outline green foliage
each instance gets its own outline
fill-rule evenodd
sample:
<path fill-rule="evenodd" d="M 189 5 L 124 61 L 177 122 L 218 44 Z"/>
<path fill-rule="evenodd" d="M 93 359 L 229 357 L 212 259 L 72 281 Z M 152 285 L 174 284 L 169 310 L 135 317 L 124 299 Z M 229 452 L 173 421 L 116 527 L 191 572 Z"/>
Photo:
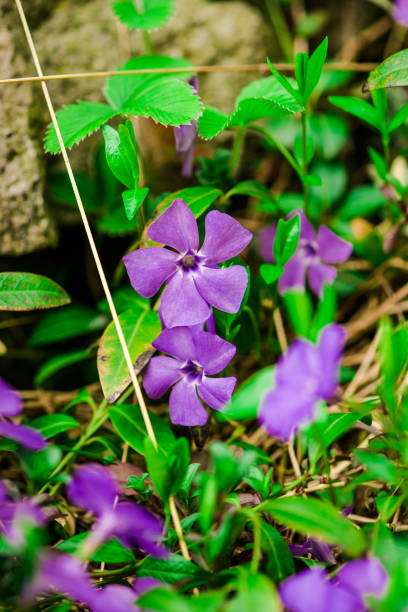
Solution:
<path fill-rule="evenodd" d="M 189 449 L 187 440 L 184 438 L 179 438 L 171 445 L 155 448 L 150 438 L 146 437 L 144 443 L 144 453 L 149 474 L 155 489 L 162 501 L 167 504 L 169 497 L 177 493 L 184 482 L 186 477 L 189 465 Z"/>
<path fill-rule="evenodd" d="M 0 310 L 21 311 L 52 308 L 65 305 L 71 301 L 65 290 L 52 280 L 43 276 L 35 274 L 16 272 L 2 272 L 0 275 Z"/>
<path fill-rule="evenodd" d="M 130 353 L 136 374 L 140 372 L 150 359 L 154 352 L 152 343 L 159 334 L 161 327 L 157 312 L 133 306 L 133 309 L 123 312 L 119 317 L 124 336 Z M 106 329 L 100 341 L 98 351 L 98 370 L 103 392 L 107 400 L 113 404 L 130 383 L 130 378 L 123 353 L 114 322 L 111 322 Z"/>
<path fill-rule="evenodd" d="M 220 416 L 236 420 L 243 420 L 256 418 L 260 401 L 265 391 L 272 387 L 274 366 L 270 366 L 259 371 L 248 379 L 234 394 L 229 404 L 225 407 Z"/>
<path fill-rule="evenodd" d="M 89 560 L 95 563 L 107 563 L 112 564 L 135 563 L 135 557 L 132 551 L 126 548 L 115 538 L 111 538 L 100 546 L 89 556 Z M 78 552 L 81 546 L 88 536 L 90 535 L 89 532 L 83 532 L 66 539 L 58 544 L 57 544 L 56 548 L 69 554 L 74 555 Z"/>
<path fill-rule="evenodd" d="M 373 70 L 370 74 L 365 85 L 365 90 L 375 90 L 384 88 L 404 86 L 408 85 L 408 50 L 405 49 L 389 57 Z"/>
<path fill-rule="evenodd" d="M 29 341 L 31 346 L 35 347 L 49 344 L 53 344 L 61 341 L 89 334 L 103 329 L 107 322 L 107 315 L 96 312 L 93 309 L 78 305 L 71 305 L 54 312 L 48 313 L 44 315 L 31 334 Z"/>
<path fill-rule="evenodd" d="M 66 414 L 48 414 L 31 421 L 30 426 L 40 431 L 44 438 L 47 439 L 51 438 L 63 432 L 80 426 L 79 422 L 74 418 Z"/>
<path fill-rule="evenodd" d="M 112 4 L 113 11 L 121 22 L 130 28 L 146 30 L 150 30 L 158 28 L 165 24 L 173 14 L 175 9 L 175 0 L 145 0 L 139 5 L 132 0 L 115 0 Z"/>
<path fill-rule="evenodd" d="M 109 407 L 109 417 L 113 424 L 116 430 L 124 441 L 128 443 L 134 450 L 140 454 L 144 455 L 144 442 L 147 437 L 147 430 L 139 407 L 131 404 L 119 404 Z M 175 443 L 175 438 L 171 429 L 164 420 L 157 416 L 154 412 L 150 412 L 149 416 L 159 445 L 165 451 Z"/>

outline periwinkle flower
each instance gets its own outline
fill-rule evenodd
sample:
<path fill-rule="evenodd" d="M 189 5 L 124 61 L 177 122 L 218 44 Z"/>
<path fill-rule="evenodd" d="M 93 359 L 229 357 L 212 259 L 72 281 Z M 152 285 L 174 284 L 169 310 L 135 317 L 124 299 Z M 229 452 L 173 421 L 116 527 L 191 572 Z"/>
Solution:
<path fill-rule="evenodd" d="M 161 521 L 141 506 L 133 502 L 118 501 L 119 493 L 118 485 L 106 468 L 96 464 L 88 464 L 77 468 L 73 478 L 67 486 L 68 495 L 71 503 L 91 511 L 98 518 L 88 538 L 84 541 L 82 553 L 86 557 L 105 540 L 114 536 L 120 540 L 123 545 L 129 548 L 137 547 L 156 557 L 163 558 L 168 556 L 168 552 L 160 542 L 163 530 Z"/>
<path fill-rule="evenodd" d="M 406 27 L 408 27 L 408 0 L 396 0 L 394 5 L 393 12 L 393 16 L 395 20 Z"/>
<path fill-rule="evenodd" d="M 33 451 L 40 450 L 45 447 L 46 443 L 42 435 L 33 428 L 27 426 L 14 423 L 9 419 L 20 415 L 22 408 L 22 404 L 20 396 L 17 391 L 0 377 L 0 435 L 13 439 L 29 449 Z"/>
<path fill-rule="evenodd" d="M 317 236 L 313 227 L 299 208 L 287 217 L 291 218 L 298 213 L 300 217 L 300 235 L 298 245 L 295 253 L 284 266 L 284 272 L 280 278 L 278 287 L 280 295 L 292 289 L 304 290 L 307 276 L 311 289 L 320 297 L 322 297 L 324 285 L 333 283 L 337 275 L 336 267 L 329 265 L 346 261 L 351 254 L 353 248 L 350 243 L 339 237 L 326 226 L 321 224 Z M 273 245 L 276 234 L 276 225 L 262 229 L 260 235 L 260 251 L 266 261 L 274 263 L 273 252 Z"/>
<path fill-rule="evenodd" d="M 201 249 L 199 249 L 199 234 L 196 220 L 189 206 L 182 199 L 176 199 L 172 204 L 149 228 L 148 235 L 153 241 L 166 245 L 173 250 L 156 246 L 136 250 L 126 255 L 123 259 L 133 288 L 144 297 L 151 297 L 156 294 L 165 281 L 167 286 L 161 298 L 160 314 L 167 328 L 194 325 L 206 321 L 211 313 L 211 307 L 230 313 L 238 312 L 245 292 L 248 280 L 247 271 L 243 266 L 235 265 L 222 269 L 216 264 L 230 259 L 239 254 L 250 242 L 253 235 L 229 215 L 218 211 L 212 211 L 207 214 L 205 221 L 206 235 Z"/>
<path fill-rule="evenodd" d="M 214 409 L 219 410 L 229 401 L 236 383 L 236 377 L 211 378 L 221 372 L 231 360 L 236 350 L 235 346 L 216 335 L 208 332 L 192 330 L 186 326 L 163 330 L 153 344 L 156 349 L 171 356 L 158 356 L 151 359 L 143 379 L 143 385 L 148 396 L 153 399 L 160 398 L 168 389 L 174 385 L 169 398 L 170 419 L 175 424 L 190 426 L 204 425 L 207 421 L 208 415 L 199 397 L 209 406 Z"/>
<path fill-rule="evenodd" d="M 363 599 L 367 596 L 381 598 L 385 595 L 388 584 L 388 574 L 377 558 L 368 558 L 346 563 L 331 580 L 324 569 L 316 566 L 289 577 L 282 583 L 279 589 L 280 598 L 288 612 L 337 612 L 366 612 L 367 608 Z"/>
<path fill-rule="evenodd" d="M 24 547 L 27 539 L 27 531 L 39 526 L 46 522 L 46 517 L 41 508 L 29 499 L 23 498 L 16 501 L 12 500 L 8 494 L 7 489 L 2 481 L 0 481 L 0 531 L 4 536 L 5 539 L 12 548 L 17 549 Z"/>
<path fill-rule="evenodd" d="M 270 434 L 284 441 L 288 441 L 302 426 L 314 420 L 318 400 L 329 400 L 335 392 L 338 384 L 339 367 L 345 340 L 345 331 L 340 325 L 331 324 L 323 328 L 317 346 L 306 339 L 297 339 L 279 360 L 275 370 L 275 386 L 264 395 L 260 406 L 259 420 Z"/>
<path fill-rule="evenodd" d="M 184 156 L 181 173 L 183 177 L 188 178 L 192 176 L 195 148 L 198 135 L 197 120 L 193 120 L 188 124 L 173 127 L 175 140 L 177 155 L 179 157 L 184 154 Z M 193 76 L 189 81 L 189 83 L 193 88 L 196 94 L 198 93 L 197 77 Z"/>

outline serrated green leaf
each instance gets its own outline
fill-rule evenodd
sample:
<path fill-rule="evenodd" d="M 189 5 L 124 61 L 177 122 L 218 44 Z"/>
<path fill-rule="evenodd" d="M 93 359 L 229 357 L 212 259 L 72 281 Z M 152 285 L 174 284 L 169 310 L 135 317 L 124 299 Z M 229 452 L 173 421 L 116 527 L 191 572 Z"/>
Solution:
<path fill-rule="evenodd" d="M 115 428 L 124 441 L 128 442 L 131 447 L 137 452 L 144 455 L 144 441 L 148 436 L 142 415 L 139 407 L 135 405 L 122 404 L 114 405 L 109 408 L 109 416 Z M 174 447 L 175 439 L 174 434 L 166 422 L 154 413 L 150 411 L 150 417 L 158 444 L 164 450 Z"/>
<path fill-rule="evenodd" d="M 69 148 L 78 143 L 103 125 L 110 119 L 118 114 L 118 111 L 102 103 L 83 101 L 76 104 L 69 104 L 57 112 L 57 119 L 65 147 Z M 52 153 L 56 153 L 60 152 L 60 148 L 54 126 L 50 124 L 47 130 L 45 141 L 45 151 Z"/>
<path fill-rule="evenodd" d="M 40 275 L 22 272 L 2 272 L 0 275 L 0 310 L 23 311 L 41 309 L 47 309 L 62 306 L 70 303 L 70 298 L 64 289 L 52 280 L 44 276 Z"/>
<path fill-rule="evenodd" d="M 305 535 L 310 535 L 322 539 L 330 544 L 340 545 L 350 556 L 360 556 L 367 545 L 366 539 L 362 531 L 357 529 L 348 519 L 341 515 L 340 511 L 331 504 L 316 499 L 297 497 L 283 497 L 275 500 L 268 500 L 261 505 L 262 511 L 270 513 L 275 520 Z"/>
<path fill-rule="evenodd" d="M 205 106 L 202 114 L 198 121 L 198 132 L 201 137 L 208 140 L 213 138 L 224 130 L 228 119 L 228 115 L 214 107 Z"/>
<path fill-rule="evenodd" d="M 152 344 L 161 331 L 160 319 L 156 311 L 134 308 L 122 313 L 119 318 L 136 373 L 138 374 L 148 362 L 154 352 Z M 98 349 L 98 371 L 104 396 L 109 403 L 114 403 L 130 383 L 130 378 L 125 360 L 113 320 L 105 330 L 101 339 Z"/>
<path fill-rule="evenodd" d="M 355 116 L 369 124 L 376 129 L 379 129 L 380 119 L 377 110 L 368 102 L 362 99 L 350 96 L 351 97 L 343 96 L 330 96 L 329 101 L 336 106 L 344 111 L 349 113 Z"/>
<path fill-rule="evenodd" d="M 133 0 L 115 0 L 112 4 L 113 11 L 120 21 L 128 27 L 135 29 L 151 30 L 160 27 L 166 23 L 174 13 L 175 7 L 175 0 L 143 0 L 139 8 L 138 4 Z"/>
<path fill-rule="evenodd" d="M 34 380 L 36 385 L 40 386 L 49 378 L 68 366 L 72 365 L 91 358 L 94 354 L 88 350 L 81 350 L 57 355 L 46 361 L 39 369 L 36 373 Z"/>
<path fill-rule="evenodd" d="M 90 308 L 77 305 L 71 305 L 57 311 L 45 314 L 41 320 L 36 326 L 31 334 L 29 341 L 30 346 L 41 346 L 47 344 L 52 344 L 60 341 L 85 335 L 102 329 L 106 324 L 108 319 L 106 315 L 97 312 Z"/>
<path fill-rule="evenodd" d="M 49 414 L 38 418 L 30 422 L 30 426 L 40 431 L 45 439 L 48 439 L 70 429 L 76 428 L 80 428 L 80 423 L 73 417 L 67 414 Z"/>
<path fill-rule="evenodd" d="M 371 72 L 365 85 L 365 91 L 391 87 L 404 86 L 408 85 L 408 49 L 404 49 L 388 58 L 378 66 Z"/>
<path fill-rule="evenodd" d="M 144 188 L 138 188 L 130 190 L 127 190 L 122 193 L 122 197 L 124 205 L 127 218 L 131 221 L 134 217 L 137 211 L 143 203 L 150 189 L 146 187 Z"/>

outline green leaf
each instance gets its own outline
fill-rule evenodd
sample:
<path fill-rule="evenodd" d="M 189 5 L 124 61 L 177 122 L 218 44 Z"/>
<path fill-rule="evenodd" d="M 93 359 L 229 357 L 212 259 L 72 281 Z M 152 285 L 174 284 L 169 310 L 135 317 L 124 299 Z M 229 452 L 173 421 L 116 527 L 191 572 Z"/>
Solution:
<path fill-rule="evenodd" d="M 301 52 L 297 52 L 295 59 L 295 71 L 296 81 L 300 92 L 304 95 L 305 86 L 307 73 L 308 57 L 307 53 Z"/>
<path fill-rule="evenodd" d="M 225 612 L 240 612 L 252 610 L 264 610 L 270 612 L 279 612 L 282 608 L 273 582 L 267 578 L 264 574 L 254 574 L 248 573 L 246 576 L 242 575 L 238 581 L 238 591 L 236 596 L 232 600 L 228 602 L 225 608 Z"/>
<path fill-rule="evenodd" d="M 144 188 L 138 188 L 130 190 L 127 190 L 122 193 L 122 197 L 124 205 L 127 218 L 131 221 L 134 217 L 137 211 L 143 203 L 150 189 L 146 187 Z"/>
<path fill-rule="evenodd" d="M 80 423 L 74 418 L 66 414 L 50 414 L 38 418 L 30 422 L 30 426 L 40 431 L 45 439 L 51 438 L 62 432 L 75 428 L 80 428 Z"/>
<path fill-rule="evenodd" d="M 396 467 L 393 462 L 384 455 L 378 452 L 374 453 L 369 451 L 361 450 L 354 450 L 354 454 L 360 463 L 366 467 L 368 475 L 372 478 L 381 480 L 388 484 L 397 484 L 400 479 Z"/>
<path fill-rule="evenodd" d="M 371 160 L 374 165 L 378 175 L 380 179 L 386 182 L 387 180 L 387 163 L 385 159 L 376 151 L 373 148 L 369 147 L 368 150 Z"/>
<path fill-rule="evenodd" d="M 81 101 L 76 104 L 69 104 L 57 112 L 57 117 L 58 123 L 65 146 L 69 148 L 78 143 L 103 125 L 110 119 L 118 114 L 117 110 L 113 109 L 105 104 L 95 102 Z M 60 152 L 60 148 L 54 126 L 50 124 L 47 130 L 45 141 L 45 151 L 52 153 L 56 153 Z"/>
<path fill-rule="evenodd" d="M 262 264 L 260 267 L 260 273 L 265 282 L 269 285 L 279 279 L 282 275 L 284 271 L 284 267 L 271 264 Z"/>
<path fill-rule="evenodd" d="M 309 296 L 307 292 L 287 291 L 282 297 L 285 308 L 296 335 L 308 338 L 310 333 L 312 318 L 313 307 Z"/>
<path fill-rule="evenodd" d="M 138 374 L 148 362 L 155 351 L 152 347 L 152 343 L 160 333 L 161 329 L 160 319 L 156 311 L 134 308 L 121 314 L 119 318 L 136 374 Z M 104 395 L 109 403 L 114 403 L 130 383 L 130 378 L 125 360 L 113 320 L 104 332 L 99 345 L 97 362 L 99 375 Z"/>
<path fill-rule="evenodd" d="M 300 217 L 298 213 L 296 215 L 286 221 L 283 219 L 279 219 L 273 247 L 273 255 L 277 266 L 284 266 L 289 260 L 295 252 L 298 244 L 300 233 Z"/>
<path fill-rule="evenodd" d="M 212 139 L 224 130 L 228 120 L 228 115 L 214 107 L 205 106 L 202 114 L 198 121 L 198 131 L 200 136 L 205 139 Z"/>
<path fill-rule="evenodd" d="M 38 346 L 55 343 L 72 338 L 77 337 L 98 331 L 106 325 L 108 319 L 106 315 L 96 312 L 92 309 L 78 305 L 71 305 L 54 312 L 47 313 L 35 327 L 29 339 L 30 346 Z"/>
<path fill-rule="evenodd" d="M 267 573 L 275 582 L 279 583 L 295 571 L 293 557 L 287 544 L 283 539 L 278 530 L 264 521 L 261 521 L 261 535 L 262 548 L 266 555 L 266 569 Z"/>
<path fill-rule="evenodd" d="M 71 300 L 65 290 L 52 280 L 46 277 L 35 274 L 20 272 L 2 272 L 0 275 L 0 310 L 24 311 L 38 309 L 47 309 L 68 304 Z"/>
<path fill-rule="evenodd" d="M 156 448 L 150 438 L 146 437 L 144 441 L 144 454 L 149 475 L 155 490 L 162 501 L 166 504 L 171 493 L 173 485 L 168 463 L 169 459 L 169 450 L 160 447 Z"/>
<path fill-rule="evenodd" d="M 119 181 L 131 189 L 137 188 L 139 181 L 139 163 L 137 153 L 137 149 L 132 122 L 128 121 L 125 125 L 119 125 L 119 132 L 108 125 L 103 127 L 103 133 L 105 141 L 105 150 L 107 162 L 111 171 Z"/>
<path fill-rule="evenodd" d="M 274 200 L 273 196 L 266 186 L 261 183 L 257 181 L 252 180 L 248 180 L 239 183 L 236 185 L 225 194 L 224 199 L 227 199 L 233 195 L 247 195 L 251 197 L 257 198 L 261 200 Z"/>
<path fill-rule="evenodd" d="M 281 86 L 296 100 L 297 100 L 299 104 L 302 104 L 302 97 L 299 91 L 294 88 L 290 80 L 283 76 L 273 65 L 271 61 L 267 58 L 268 65 L 272 73 L 275 77 Z"/>
<path fill-rule="evenodd" d="M 132 551 L 126 548 L 115 538 L 111 538 L 111 539 L 102 544 L 89 558 L 90 561 L 97 563 L 103 563 L 103 562 L 111 564 L 122 563 L 135 563 L 135 557 Z M 74 555 L 84 541 L 89 536 L 89 532 L 84 532 L 73 536 L 56 545 L 57 548 L 71 555 Z"/>
<path fill-rule="evenodd" d="M 201 103 L 192 86 L 174 76 L 163 74 L 136 74 L 132 75 L 115 76 L 108 79 L 105 91 L 105 95 L 112 106 L 119 112 L 126 115 L 150 117 L 155 121 L 165 125 L 177 125 L 189 123 L 191 120 L 198 119 L 202 112 Z M 128 70 L 183 67 L 190 64 L 181 60 L 160 56 L 144 56 L 137 58 L 132 58 L 118 70 Z"/>
<path fill-rule="evenodd" d="M 235 420 L 255 419 L 257 416 L 260 402 L 264 393 L 273 386 L 273 378 L 274 366 L 269 366 L 259 371 L 246 380 L 244 384 L 234 393 L 230 402 L 219 414 L 220 418 L 225 417 Z"/>
<path fill-rule="evenodd" d="M 133 233 L 138 228 L 139 224 L 137 217 L 136 217 L 129 221 L 124 206 L 115 206 L 107 215 L 97 220 L 97 227 L 100 232 L 112 237 Z"/>
<path fill-rule="evenodd" d="M 137 452 L 144 455 L 144 441 L 148 436 L 142 415 L 139 407 L 135 405 L 123 404 L 120 404 L 109 407 L 109 416 L 115 428 L 124 441 L 128 443 Z M 159 446 L 165 450 L 174 446 L 175 440 L 174 434 L 166 422 L 150 410 L 149 414 L 156 437 Z"/>
<path fill-rule="evenodd" d="M 367 101 L 356 97 L 338 96 L 330 96 L 329 101 L 339 108 L 355 116 L 369 124 L 376 129 L 379 129 L 380 121 L 377 110 Z"/>
<path fill-rule="evenodd" d="M 113 11 L 120 21 L 128 27 L 136 29 L 150 30 L 158 28 L 165 24 L 173 14 L 175 9 L 175 0 L 145 0 L 139 5 L 133 0 L 115 0 L 112 4 Z"/>
<path fill-rule="evenodd" d="M 59 354 L 46 361 L 39 369 L 36 374 L 34 380 L 36 385 L 40 386 L 49 378 L 68 366 L 75 364 L 93 357 L 93 353 L 89 350 L 82 350 Z"/>
<path fill-rule="evenodd" d="M 348 124 L 342 116 L 334 113 L 321 113 L 310 116 L 309 120 L 310 134 L 311 132 L 318 154 L 325 160 L 331 160 L 336 157 L 346 143 L 349 135 L 349 131 Z"/>
<path fill-rule="evenodd" d="M 330 544 L 340 545 L 350 556 L 360 556 L 367 545 L 363 532 L 359 530 L 332 505 L 316 499 L 297 497 L 283 497 L 275 500 L 268 500 L 261 505 L 262 511 L 270 513 L 275 520 L 305 535 L 310 535 L 322 539 Z"/>
<path fill-rule="evenodd" d="M 408 49 L 404 49 L 388 58 L 378 66 L 371 72 L 365 85 L 365 91 L 391 87 L 404 86 L 408 85 Z"/>
<path fill-rule="evenodd" d="M 401 125 L 405 123 L 408 118 L 408 104 L 403 105 L 392 118 L 389 123 L 388 128 L 388 132 L 390 133 L 401 126 Z"/>
<path fill-rule="evenodd" d="M 361 216 L 365 217 L 370 215 L 380 209 L 385 205 L 387 200 L 381 191 L 376 187 L 372 185 L 362 185 L 350 191 L 347 196 L 346 200 L 338 212 L 339 218 L 345 220 L 349 220 L 355 217 Z"/>
<path fill-rule="evenodd" d="M 175 554 L 171 554 L 167 559 L 157 559 L 151 556 L 145 557 L 138 567 L 138 577 L 151 577 L 166 583 L 174 584 L 182 580 L 189 579 L 207 580 L 210 575 L 208 571 L 192 562 L 185 559 L 180 555 Z M 166 590 L 167 595 L 170 592 Z"/>
<path fill-rule="evenodd" d="M 327 36 L 316 49 L 309 59 L 307 66 L 307 73 L 304 94 L 305 101 L 308 100 L 318 84 L 327 55 L 328 44 L 328 40 Z"/>

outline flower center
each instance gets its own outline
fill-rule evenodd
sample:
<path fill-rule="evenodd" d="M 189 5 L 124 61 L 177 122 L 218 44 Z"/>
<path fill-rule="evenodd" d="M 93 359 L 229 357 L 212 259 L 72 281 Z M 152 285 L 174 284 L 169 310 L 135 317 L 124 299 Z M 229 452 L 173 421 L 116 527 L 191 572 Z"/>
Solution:
<path fill-rule="evenodd" d="M 185 269 L 189 269 L 195 266 L 196 261 L 194 256 L 190 254 L 186 255 L 185 255 L 182 260 L 182 265 Z"/>
<path fill-rule="evenodd" d="M 302 252 L 303 257 L 308 260 L 312 261 L 318 258 L 318 245 L 316 241 L 310 241 L 306 239 L 302 239 L 300 242 L 300 248 Z"/>
<path fill-rule="evenodd" d="M 188 361 L 184 366 L 182 370 L 183 375 L 185 376 L 191 381 L 195 380 L 201 377 L 203 373 L 203 368 L 197 363 L 192 361 Z"/>

